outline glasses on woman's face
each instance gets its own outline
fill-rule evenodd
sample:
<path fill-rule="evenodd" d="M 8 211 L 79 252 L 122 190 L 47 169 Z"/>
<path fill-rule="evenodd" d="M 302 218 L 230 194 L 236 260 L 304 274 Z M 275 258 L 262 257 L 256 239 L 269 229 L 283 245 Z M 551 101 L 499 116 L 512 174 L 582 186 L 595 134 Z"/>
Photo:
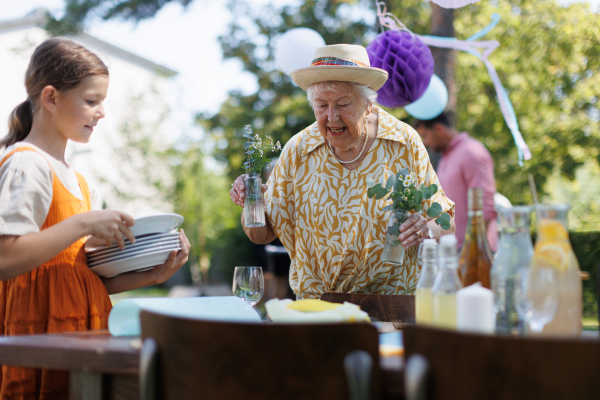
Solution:
<path fill-rule="evenodd" d="M 256 305 L 262 297 L 264 290 L 264 283 L 262 267 L 235 267 L 232 289 L 233 295 L 242 299 L 252 306 Z"/>

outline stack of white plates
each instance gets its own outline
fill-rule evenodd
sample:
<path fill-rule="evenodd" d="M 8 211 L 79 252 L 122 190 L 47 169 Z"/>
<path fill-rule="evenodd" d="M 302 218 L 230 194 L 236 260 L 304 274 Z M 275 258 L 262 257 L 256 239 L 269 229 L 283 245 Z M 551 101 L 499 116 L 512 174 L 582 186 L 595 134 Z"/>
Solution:
<path fill-rule="evenodd" d="M 117 244 L 105 247 L 94 248 L 87 253 L 89 268 L 98 275 L 104 277 L 112 277 L 127 272 L 135 271 L 140 272 L 151 269 L 157 265 L 163 264 L 173 250 L 180 250 L 179 234 L 176 230 L 185 219 L 177 214 L 161 214 L 135 219 L 135 226 L 130 228 L 136 239 L 134 244 L 125 238 L 125 247 L 122 251 Z"/>

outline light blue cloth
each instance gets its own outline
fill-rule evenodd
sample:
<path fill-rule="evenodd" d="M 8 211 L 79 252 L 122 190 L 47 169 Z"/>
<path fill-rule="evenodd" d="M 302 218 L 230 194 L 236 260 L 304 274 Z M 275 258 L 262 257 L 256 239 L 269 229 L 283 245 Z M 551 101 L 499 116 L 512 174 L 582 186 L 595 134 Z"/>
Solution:
<path fill-rule="evenodd" d="M 108 324 L 110 333 L 114 336 L 137 336 L 141 334 L 140 319 L 140 314 L 142 310 L 150 311 L 172 316 L 196 319 L 237 322 L 252 322 L 261 323 L 261 318 L 255 310 L 242 299 L 232 296 L 224 296 L 222 297 L 201 297 L 179 298 L 137 298 L 122 300 L 113 307 L 109 316 Z"/>
<path fill-rule="evenodd" d="M 379 334 L 379 345 L 383 345 L 398 346 L 403 347 L 402 332 L 396 331 L 392 332 L 388 332 Z"/>

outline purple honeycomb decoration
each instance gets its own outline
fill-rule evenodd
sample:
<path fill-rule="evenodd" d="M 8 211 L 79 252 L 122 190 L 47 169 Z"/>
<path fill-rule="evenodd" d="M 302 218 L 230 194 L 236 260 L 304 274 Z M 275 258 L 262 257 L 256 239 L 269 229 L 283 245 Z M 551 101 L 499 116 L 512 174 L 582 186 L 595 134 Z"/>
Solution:
<path fill-rule="evenodd" d="M 390 30 L 380 34 L 366 47 L 371 66 L 386 70 L 390 76 L 382 88 L 378 90 L 378 103 L 389 108 L 402 107 L 419 99 L 428 87 L 434 70 L 434 61 L 430 49 L 419 39 L 406 31 L 396 31 Z"/>

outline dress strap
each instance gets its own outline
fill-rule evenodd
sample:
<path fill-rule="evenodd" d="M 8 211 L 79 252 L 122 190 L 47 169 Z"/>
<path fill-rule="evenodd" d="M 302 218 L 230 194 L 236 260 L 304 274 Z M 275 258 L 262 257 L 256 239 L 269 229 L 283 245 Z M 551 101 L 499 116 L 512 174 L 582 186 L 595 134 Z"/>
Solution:
<path fill-rule="evenodd" d="M 18 152 L 28 151 L 32 151 L 37 153 L 40 154 L 39 151 L 38 151 L 31 147 L 21 147 L 14 149 L 7 154 L 0 162 L 0 167 L 13 155 Z M 52 171 L 53 172 L 51 165 L 48 163 L 49 166 Z"/>

